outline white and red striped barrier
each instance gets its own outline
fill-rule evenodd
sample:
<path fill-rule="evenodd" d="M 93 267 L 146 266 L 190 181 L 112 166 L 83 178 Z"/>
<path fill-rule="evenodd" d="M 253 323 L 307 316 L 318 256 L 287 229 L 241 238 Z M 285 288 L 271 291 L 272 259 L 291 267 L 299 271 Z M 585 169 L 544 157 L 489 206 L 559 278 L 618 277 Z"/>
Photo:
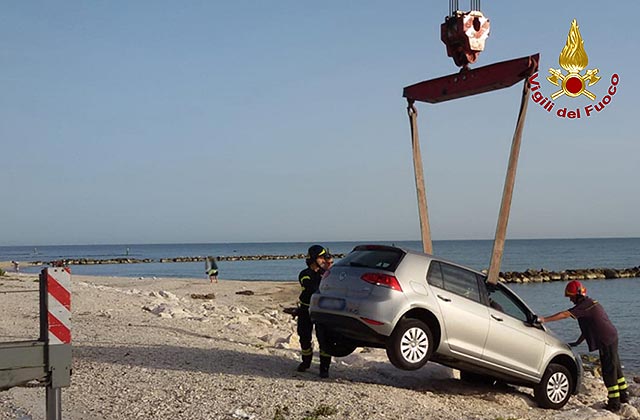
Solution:
<path fill-rule="evenodd" d="M 45 269 L 47 285 L 47 298 L 48 340 L 50 345 L 63 344 L 71 344 L 71 273 L 69 267 L 51 267 Z"/>

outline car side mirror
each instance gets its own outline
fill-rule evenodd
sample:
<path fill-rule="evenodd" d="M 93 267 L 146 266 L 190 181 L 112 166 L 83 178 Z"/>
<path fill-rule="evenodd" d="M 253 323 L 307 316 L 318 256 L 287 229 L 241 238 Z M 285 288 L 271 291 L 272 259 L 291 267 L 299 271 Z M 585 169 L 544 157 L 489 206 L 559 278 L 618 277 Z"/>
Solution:
<path fill-rule="evenodd" d="M 542 327 L 543 325 L 539 320 L 538 316 L 535 314 L 531 314 L 527 323 L 529 325 L 533 327 Z"/>

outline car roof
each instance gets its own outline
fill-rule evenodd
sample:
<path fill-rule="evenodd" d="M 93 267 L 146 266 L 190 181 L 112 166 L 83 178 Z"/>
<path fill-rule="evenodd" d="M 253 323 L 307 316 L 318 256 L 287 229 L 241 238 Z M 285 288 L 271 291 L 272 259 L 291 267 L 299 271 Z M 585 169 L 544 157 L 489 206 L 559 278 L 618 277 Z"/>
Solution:
<path fill-rule="evenodd" d="M 416 250 L 399 246 L 392 245 L 368 244 L 362 244 L 354 247 L 353 251 L 367 249 L 372 250 L 376 249 L 385 250 L 400 250 L 407 254 L 410 254 L 418 256 L 425 257 L 431 260 L 442 262 L 462 268 L 466 269 L 486 278 L 487 274 L 482 272 L 455 262 L 439 257 L 435 255 L 426 253 Z"/>

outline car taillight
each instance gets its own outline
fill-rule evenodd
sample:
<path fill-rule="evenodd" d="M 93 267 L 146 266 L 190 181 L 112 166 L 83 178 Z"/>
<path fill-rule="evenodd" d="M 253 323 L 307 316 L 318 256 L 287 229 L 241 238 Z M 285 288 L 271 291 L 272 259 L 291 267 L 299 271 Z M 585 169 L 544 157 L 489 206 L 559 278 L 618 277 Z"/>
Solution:
<path fill-rule="evenodd" d="M 367 318 L 363 317 L 361 317 L 362 320 L 369 324 L 378 326 L 380 325 L 384 325 L 384 323 L 382 322 Z"/>
<path fill-rule="evenodd" d="M 360 277 L 361 279 L 369 283 L 376 285 L 387 287 L 399 291 L 403 291 L 396 277 L 395 276 L 379 273 L 366 273 Z"/>

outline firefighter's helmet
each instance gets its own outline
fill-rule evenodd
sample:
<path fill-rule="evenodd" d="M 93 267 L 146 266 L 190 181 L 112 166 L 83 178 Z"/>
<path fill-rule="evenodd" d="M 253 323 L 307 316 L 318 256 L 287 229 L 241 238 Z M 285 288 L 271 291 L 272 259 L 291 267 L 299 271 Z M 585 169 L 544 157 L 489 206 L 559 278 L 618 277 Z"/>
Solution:
<path fill-rule="evenodd" d="M 565 296 L 569 297 L 578 295 L 582 296 L 586 296 L 587 290 L 579 281 L 573 280 L 575 281 L 570 281 L 567 285 L 565 289 Z"/>

